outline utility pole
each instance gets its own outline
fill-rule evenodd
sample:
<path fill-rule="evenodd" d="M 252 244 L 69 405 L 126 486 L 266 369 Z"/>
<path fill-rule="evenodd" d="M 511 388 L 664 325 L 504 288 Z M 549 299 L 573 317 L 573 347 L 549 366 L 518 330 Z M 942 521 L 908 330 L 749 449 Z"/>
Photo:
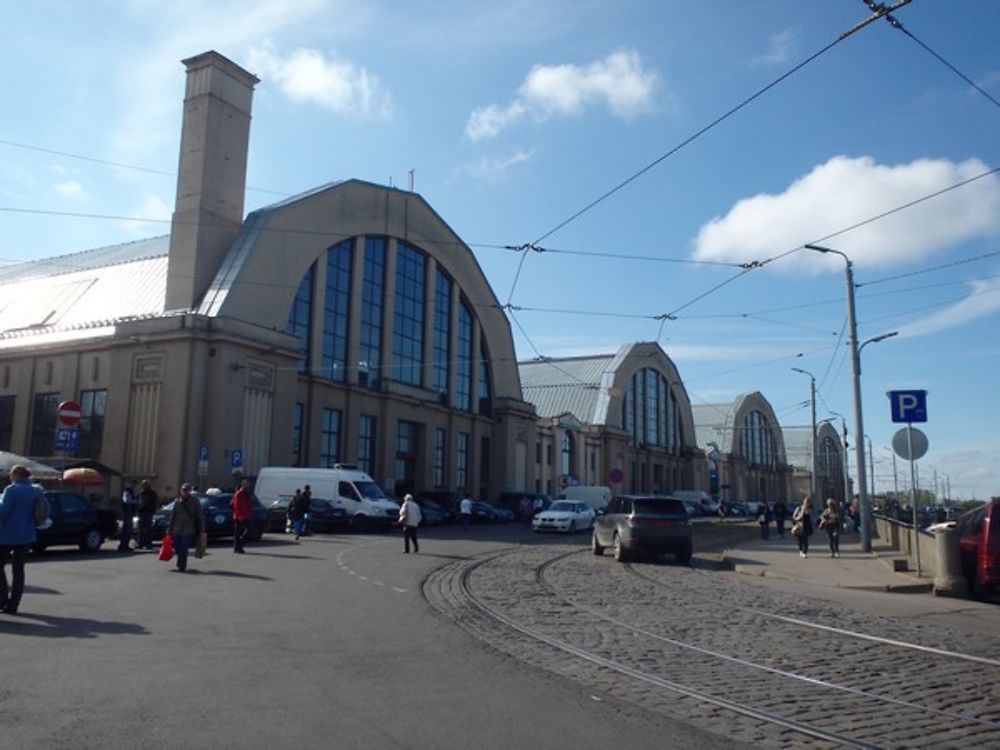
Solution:
<path fill-rule="evenodd" d="M 816 492 L 817 487 L 816 478 L 816 410 L 815 387 L 815 378 L 811 372 L 798 368 L 792 368 L 792 370 L 802 374 L 807 375 L 810 379 L 810 398 L 811 416 L 810 425 L 811 429 L 810 448 L 810 497 L 813 499 L 814 506 L 817 501 Z"/>

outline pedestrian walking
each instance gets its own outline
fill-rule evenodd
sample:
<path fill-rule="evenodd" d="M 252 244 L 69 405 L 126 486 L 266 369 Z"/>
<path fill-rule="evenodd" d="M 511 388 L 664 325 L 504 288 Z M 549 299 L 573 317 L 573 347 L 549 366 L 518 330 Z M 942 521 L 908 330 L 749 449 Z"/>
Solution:
<path fill-rule="evenodd" d="M 302 494 L 304 501 L 304 511 L 302 519 L 301 532 L 302 536 L 311 536 L 311 528 L 312 514 L 311 510 L 312 494 L 310 485 L 306 484 L 303 489 Z"/>
<path fill-rule="evenodd" d="M 855 494 L 849 510 L 849 515 L 852 522 L 854 533 L 856 534 L 860 533 L 861 514 L 860 513 L 860 495 Z"/>
<path fill-rule="evenodd" d="M 472 516 L 473 505 L 473 501 L 471 497 L 467 495 L 464 495 L 459 504 L 459 513 L 462 529 L 466 531 Z"/>
<path fill-rule="evenodd" d="M 142 549 L 153 549 L 152 536 L 153 517 L 159 507 L 159 500 L 148 479 L 141 482 L 136 512 L 139 520 L 139 534 L 138 547 Z"/>
<path fill-rule="evenodd" d="M 785 533 L 785 522 L 788 516 L 788 507 L 785 501 L 779 499 L 774 505 L 772 511 L 776 526 L 777 533 L 779 538 L 783 540 Z"/>
<path fill-rule="evenodd" d="M 766 500 L 762 500 L 759 507 L 757 520 L 760 526 L 761 532 L 761 537 L 764 541 L 769 539 L 769 529 L 772 518 L 772 511 Z"/>
<path fill-rule="evenodd" d="M 188 553 L 200 538 L 204 544 L 205 528 L 204 517 L 200 502 L 192 493 L 192 484 L 185 483 L 181 486 L 180 495 L 174 503 L 168 524 L 167 531 L 171 536 L 176 557 L 176 569 L 181 572 L 187 571 Z"/>
<path fill-rule="evenodd" d="M 233 553 L 245 553 L 244 545 L 249 533 L 249 527 L 253 517 L 253 506 L 249 490 L 250 480 L 245 478 L 240 481 L 240 486 L 230 501 L 233 517 Z"/>
<path fill-rule="evenodd" d="M 32 485 L 29 470 L 21 465 L 13 465 L 9 474 L 11 482 L 0 496 L 0 613 L 17 614 L 25 586 L 25 566 L 29 547 L 37 541 L 35 507 L 41 491 Z M 12 579 L 9 587 L 6 572 L 6 563 L 11 561 Z"/>
<path fill-rule="evenodd" d="M 812 501 L 811 496 L 806 495 L 801 503 L 794 512 L 792 517 L 793 521 L 792 532 L 798 541 L 799 553 L 802 558 L 806 558 L 808 554 L 809 544 L 809 539 L 813 532 L 812 509 Z"/>
<path fill-rule="evenodd" d="M 419 506 L 415 501 L 412 494 L 406 494 L 400 509 L 398 519 L 399 525 L 403 528 L 404 536 L 404 553 L 409 553 L 411 542 L 413 547 L 413 552 L 418 554 L 419 548 L 417 534 L 417 529 L 422 519 L 421 511 Z"/>
<path fill-rule="evenodd" d="M 122 492 L 121 503 L 122 524 L 119 536 L 118 552 L 126 553 L 131 551 L 130 545 L 133 529 L 133 520 L 137 511 L 138 503 L 133 482 L 128 480 Z"/>
<path fill-rule="evenodd" d="M 828 536 L 831 558 L 839 558 L 839 536 L 843 527 L 843 520 L 838 509 L 836 501 L 832 498 L 827 500 L 827 507 L 821 514 L 819 520 L 819 527 L 826 531 Z"/>
<path fill-rule="evenodd" d="M 289 505 L 288 512 L 288 518 L 291 524 L 291 528 L 297 541 L 303 533 L 303 529 L 309 501 L 301 490 L 297 489 Z"/>

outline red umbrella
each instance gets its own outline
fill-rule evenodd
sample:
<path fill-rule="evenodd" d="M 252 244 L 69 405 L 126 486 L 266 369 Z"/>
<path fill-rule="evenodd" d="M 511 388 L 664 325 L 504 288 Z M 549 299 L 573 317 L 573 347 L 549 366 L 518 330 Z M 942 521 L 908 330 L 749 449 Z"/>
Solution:
<path fill-rule="evenodd" d="M 65 469 L 62 475 L 62 481 L 66 483 L 71 483 L 83 486 L 89 486 L 105 484 L 105 478 L 95 469 L 83 467 Z"/>

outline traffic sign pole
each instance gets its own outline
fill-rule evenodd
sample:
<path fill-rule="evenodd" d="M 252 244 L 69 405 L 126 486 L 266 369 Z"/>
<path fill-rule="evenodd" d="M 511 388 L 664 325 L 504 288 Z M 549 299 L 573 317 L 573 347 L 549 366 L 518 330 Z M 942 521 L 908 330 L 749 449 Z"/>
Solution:
<path fill-rule="evenodd" d="M 921 566 L 919 544 L 918 515 L 917 510 L 916 479 L 914 454 L 912 424 L 907 422 L 907 441 L 910 465 L 911 481 L 912 536 L 915 557 L 917 578 L 921 576 Z"/>

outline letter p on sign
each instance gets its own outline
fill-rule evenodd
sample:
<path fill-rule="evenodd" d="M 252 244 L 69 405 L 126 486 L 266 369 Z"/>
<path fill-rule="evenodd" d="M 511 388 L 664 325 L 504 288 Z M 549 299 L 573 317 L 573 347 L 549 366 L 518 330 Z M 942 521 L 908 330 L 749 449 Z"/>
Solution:
<path fill-rule="evenodd" d="M 927 421 L 926 390 L 909 390 L 907 391 L 892 391 L 888 393 L 891 405 L 892 423 L 923 423 Z"/>

